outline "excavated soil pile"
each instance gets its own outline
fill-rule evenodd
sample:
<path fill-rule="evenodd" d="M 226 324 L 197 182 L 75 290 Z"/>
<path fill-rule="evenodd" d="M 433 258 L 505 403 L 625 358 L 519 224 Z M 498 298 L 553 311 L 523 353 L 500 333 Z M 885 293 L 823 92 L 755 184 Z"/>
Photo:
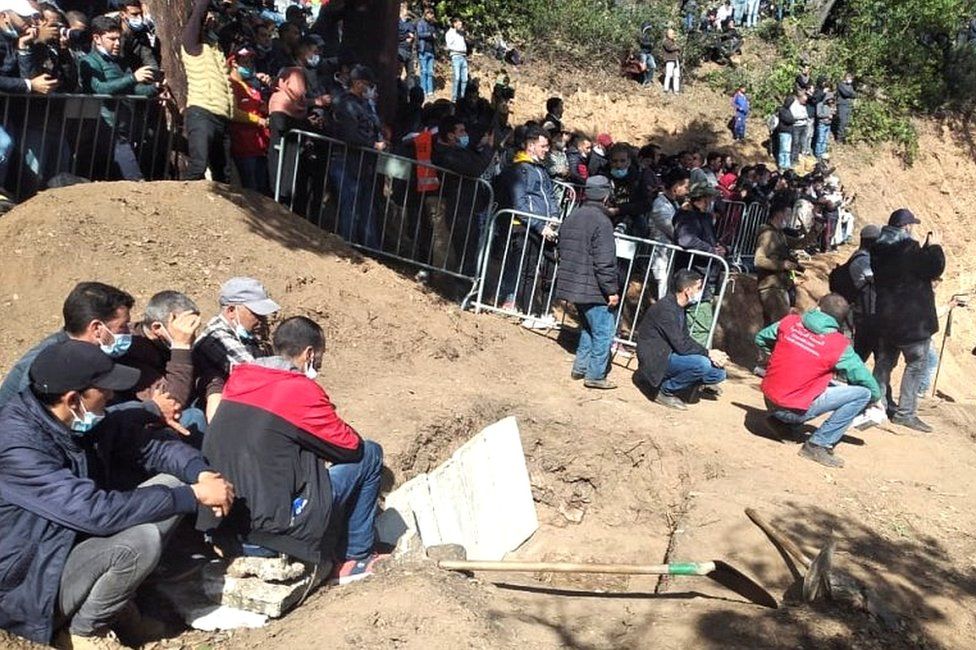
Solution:
<path fill-rule="evenodd" d="M 933 437 L 891 429 L 852 434 L 839 449 L 848 467 L 832 472 L 796 456 L 796 447 L 770 438 L 755 378 L 736 368 L 720 402 L 703 402 L 680 414 L 649 403 L 619 366 L 611 375 L 620 385 L 617 391 L 593 392 L 570 380 L 566 337 L 539 336 L 496 317 L 469 315 L 380 264 L 359 255 L 263 198 L 208 183 L 90 184 L 43 193 L 0 219 L 0 239 L 7 249 L 0 261 L 0 300 L 5 320 L 0 336 L 0 369 L 7 369 L 28 346 L 59 326 L 63 296 L 78 280 L 97 279 L 121 286 L 137 296 L 136 315 L 155 290 L 180 289 L 196 299 L 207 316 L 215 311 L 217 287 L 229 276 L 248 273 L 262 279 L 288 315 L 308 314 L 328 330 L 327 355 L 321 380 L 351 424 L 386 448 L 387 484 L 397 484 L 438 464 L 479 428 L 508 414 L 518 418 L 542 528 L 514 556 L 519 559 L 654 563 L 665 561 L 729 559 L 782 596 L 788 575 L 778 554 L 744 519 L 743 506 L 758 507 L 811 553 L 836 530 L 839 562 L 864 579 L 906 622 L 900 631 L 888 632 L 865 614 L 841 608 L 762 610 L 703 580 L 554 575 L 492 575 L 498 585 L 440 572 L 425 563 L 391 563 L 374 578 L 346 588 L 321 590 L 290 615 L 264 629 L 230 634 L 183 633 L 163 646 L 433 648 L 550 648 L 826 646 L 893 647 L 909 645 L 972 647 L 976 639 L 971 613 L 976 590 L 972 470 L 975 466 L 973 403 L 943 404 L 926 416 L 938 429 Z"/>

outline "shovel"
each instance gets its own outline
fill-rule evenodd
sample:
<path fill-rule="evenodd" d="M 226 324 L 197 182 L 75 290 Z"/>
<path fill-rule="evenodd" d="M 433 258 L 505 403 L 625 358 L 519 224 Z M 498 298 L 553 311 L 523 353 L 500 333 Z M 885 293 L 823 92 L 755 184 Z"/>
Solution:
<path fill-rule="evenodd" d="M 439 559 L 438 567 L 446 570 L 470 572 L 478 571 L 514 572 L 587 573 L 598 574 L 641 575 L 705 576 L 722 585 L 753 603 L 774 609 L 778 607 L 776 599 L 764 588 L 739 570 L 720 560 L 705 562 L 677 563 L 657 565 L 604 564 L 592 563 L 497 561 L 470 561 L 463 559 Z M 436 547 L 427 550 L 431 558 L 444 557 L 454 551 L 454 555 L 464 557 L 464 548 L 457 545 L 445 545 L 447 552 L 439 551 L 432 552 Z"/>

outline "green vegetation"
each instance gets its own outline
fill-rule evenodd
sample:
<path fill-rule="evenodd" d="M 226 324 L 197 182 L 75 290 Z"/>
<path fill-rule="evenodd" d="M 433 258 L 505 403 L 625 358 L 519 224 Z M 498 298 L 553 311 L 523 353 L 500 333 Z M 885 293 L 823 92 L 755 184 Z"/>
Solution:
<path fill-rule="evenodd" d="M 584 66 L 592 64 L 602 67 L 618 63 L 625 51 L 636 48 L 639 26 L 646 21 L 653 23 L 656 37 L 661 38 L 666 25 L 677 23 L 677 3 L 664 1 L 624 3 L 613 0 L 438 0 L 434 3 L 439 17 L 460 16 L 470 27 L 470 32 L 487 43 L 497 34 L 525 45 L 524 49 L 534 53 L 565 57 L 575 65 Z"/>
<path fill-rule="evenodd" d="M 895 142 L 908 163 L 914 158 L 919 144 L 911 120 L 913 115 L 953 111 L 970 116 L 976 112 L 976 46 L 967 44 L 961 32 L 975 8 L 972 0 L 844 0 L 837 3 L 827 26 L 827 36 L 819 34 L 812 15 L 789 18 L 782 23 L 764 21 L 745 45 L 746 51 L 761 43 L 774 47 L 775 61 L 764 57 L 762 66 L 725 67 L 705 73 L 704 79 L 716 89 L 729 93 L 742 82 L 747 86 L 757 114 L 768 115 L 791 93 L 801 58 L 807 58 L 814 69 L 814 77 L 824 76 L 834 85 L 848 69 L 855 75 L 860 96 L 851 124 L 850 140 L 872 143 Z M 666 26 L 679 26 L 678 1 L 573 0 L 435 0 L 439 17 L 460 15 L 484 43 L 498 35 L 515 42 L 531 55 L 556 58 L 568 65 L 606 69 L 620 61 L 624 53 L 636 47 L 639 25 L 649 20 L 659 40 Z M 687 75 L 700 65 L 706 49 L 706 40 L 695 34 L 684 43 L 684 64 Z"/>

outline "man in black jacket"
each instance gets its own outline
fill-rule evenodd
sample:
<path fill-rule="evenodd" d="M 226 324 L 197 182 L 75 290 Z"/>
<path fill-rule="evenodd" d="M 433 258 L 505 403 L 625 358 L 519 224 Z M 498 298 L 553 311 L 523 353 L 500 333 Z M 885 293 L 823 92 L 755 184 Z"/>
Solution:
<path fill-rule="evenodd" d="M 105 414 L 114 391 L 131 389 L 140 376 L 137 370 L 116 364 L 96 346 L 74 339 L 53 344 L 39 353 L 30 368 L 30 383 L 0 413 L 0 570 L 0 628 L 44 644 L 50 643 L 58 622 L 64 625 L 57 647 L 91 648 L 108 646 L 102 637 L 158 562 L 163 545 L 181 515 L 196 513 L 199 504 L 221 516 L 227 514 L 234 499 L 234 487 L 214 471 L 199 452 L 178 440 L 173 432 L 155 425 L 152 416 L 139 408 Z M 153 477 L 139 486 L 133 469 Z"/>
<path fill-rule="evenodd" d="M 619 302 L 614 234 L 606 206 L 611 190 L 610 182 L 604 176 L 594 176 L 587 180 L 585 188 L 586 202 L 571 213 L 561 225 L 558 247 L 560 262 L 557 273 L 555 297 L 574 303 L 580 324 L 580 339 L 571 375 L 574 380 L 584 379 L 584 387 L 599 389 L 613 389 L 617 386 L 606 379 L 607 370 L 614 331 L 615 319 L 611 311 Z"/>
<path fill-rule="evenodd" d="M 874 376 L 884 391 L 887 409 L 892 422 L 921 432 L 931 432 L 932 428 L 917 417 L 917 395 L 926 374 L 926 357 L 932 337 L 939 329 L 939 325 L 932 282 L 941 276 L 945 268 L 945 256 L 937 236 L 930 232 L 923 246 L 911 237 L 913 225 L 921 223 L 910 210 L 903 208 L 893 212 L 871 250 L 871 266 L 876 296 L 875 315 L 879 338 L 875 355 Z M 897 405 L 893 404 L 890 374 L 902 353 L 907 365 L 900 385 L 900 398 Z"/>
<path fill-rule="evenodd" d="M 836 140 L 841 143 L 845 142 L 847 129 L 849 124 L 853 108 L 853 104 L 857 97 L 853 84 L 853 76 L 848 72 L 843 80 L 837 85 L 836 103 L 837 107 Z"/>
<path fill-rule="evenodd" d="M 639 326 L 637 341 L 638 368 L 637 381 L 656 389 L 655 402 L 681 411 L 687 408 L 679 393 L 687 392 L 691 402 L 699 391 L 706 397 L 714 399 L 720 395 L 718 384 L 726 379 L 724 368 L 728 357 L 721 351 L 707 349 L 691 338 L 686 322 L 686 307 L 701 300 L 703 281 L 702 276 L 694 270 L 681 269 L 674 276 L 674 292 L 652 305 L 644 315 Z"/>

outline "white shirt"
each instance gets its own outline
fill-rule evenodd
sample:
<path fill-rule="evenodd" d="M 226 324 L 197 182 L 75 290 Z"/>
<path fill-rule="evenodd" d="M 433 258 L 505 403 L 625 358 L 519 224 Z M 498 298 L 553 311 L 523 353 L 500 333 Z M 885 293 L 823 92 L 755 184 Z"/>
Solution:
<path fill-rule="evenodd" d="M 467 54 L 467 45 L 464 36 L 453 27 L 448 30 L 445 36 L 445 40 L 447 48 L 451 54 Z"/>
<path fill-rule="evenodd" d="M 716 11 L 716 22 L 720 25 L 726 21 L 730 17 L 734 14 L 733 8 L 729 5 L 722 4 Z"/>

